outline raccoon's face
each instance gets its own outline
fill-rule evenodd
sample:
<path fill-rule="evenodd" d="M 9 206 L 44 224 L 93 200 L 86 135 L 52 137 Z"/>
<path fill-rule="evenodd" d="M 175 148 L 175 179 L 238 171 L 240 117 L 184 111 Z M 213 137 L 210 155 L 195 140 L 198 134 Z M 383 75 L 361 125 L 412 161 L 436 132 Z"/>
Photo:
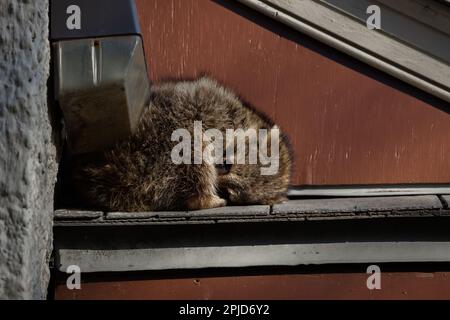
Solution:
<path fill-rule="evenodd" d="M 234 205 L 265 204 L 272 204 L 282 202 L 286 200 L 286 195 L 290 180 L 292 159 L 290 150 L 284 137 L 280 135 L 278 127 L 274 126 L 271 130 L 262 132 L 266 134 L 261 135 L 259 130 L 256 136 L 258 140 L 250 140 L 248 136 L 240 142 L 245 144 L 245 152 L 239 151 L 239 139 L 235 135 L 234 145 L 227 144 L 227 151 L 222 165 L 216 165 L 217 179 L 217 189 L 219 196 L 227 200 L 229 204 Z M 229 149 L 234 150 L 231 154 L 231 158 L 227 158 Z"/>
<path fill-rule="evenodd" d="M 286 192 L 288 188 L 290 180 L 290 159 L 287 157 L 280 157 L 280 169 L 275 175 L 261 175 L 261 168 L 265 167 L 260 164 L 225 164 L 216 166 L 217 175 L 217 188 L 218 194 L 221 198 L 226 199 L 229 205 L 273 204 L 283 202 L 287 200 Z"/>
<path fill-rule="evenodd" d="M 255 197 L 252 193 L 251 187 L 250 185 L 254 179 L 249 171 L 250 168 L 245 168 L 245 165 L 232 165 L 227 164 L 216 166 L 218 177 L 218 181 L 217 185 L 218 193 L 221 198 L 226 199 L 228 204 L 233 205 L 238 205 L 251 204 L 251 199 Z"/>

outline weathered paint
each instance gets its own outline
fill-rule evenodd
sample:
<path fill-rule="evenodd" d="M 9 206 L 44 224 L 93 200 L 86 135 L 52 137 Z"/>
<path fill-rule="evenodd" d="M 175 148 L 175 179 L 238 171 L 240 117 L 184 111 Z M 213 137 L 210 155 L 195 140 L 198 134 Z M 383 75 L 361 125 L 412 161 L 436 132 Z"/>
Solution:
<path fill-rule="evenodd" d="M 293 183 L 299 185 L 374 184 L 409 183 L 450 183 L 450 107 L 442 101 L 433 98 L 403 83 L 261 15 L 235 2 L 199 0 L 137 0 L 151 75 L 154 81 L 169 78 L 184 78 L 195 77 L 203 73 L 210 74 L 236 91 L 246 100 L 275 119 L 288 134 L 294 147 L 296 159 Z"/>
<path fill-rule="evenodd" d="M 82 283 L 81 290 L 68 290 L 65 284 L 66 275 L 59 273 L 55 293 L 55 299 L 60 300 L 118 299 L 160 300 L 202 300 L 206 299 L 215 300 L 286 300 L 317 299 L 321 300 L 360 299 L 450 299 L 450 272 L 443 271 L 437 272 L 384 272 L 381 266 L 381 290 L 369 290 L 366 285 L 369 275 L 365 273 L 367 266 L 360 266 L 361 272 L 326 272 L 318 271 L 311 273 L 249 275 L 229 274 L 218 276 L 206 276 L 201 274 L 185 277 L 162 277 L 158 275 L 152 277 L 151 274 L 103 276 L 97 275 Z"/>

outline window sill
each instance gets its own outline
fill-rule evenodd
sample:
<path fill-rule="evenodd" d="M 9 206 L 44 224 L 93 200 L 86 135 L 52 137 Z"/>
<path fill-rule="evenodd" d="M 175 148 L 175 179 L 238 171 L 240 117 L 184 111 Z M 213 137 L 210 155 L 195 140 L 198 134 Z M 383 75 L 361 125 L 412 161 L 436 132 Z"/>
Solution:
<path fill-rule="evenodd" d="M 430 196 L 419 196 L 292 200 L 283 205 L 269 206 L 232 207 L 192 212 L 122 213 L 83 212 L 61 210 L 55 211 L 55 262 L 58 269 L 63 272 L 71 265 L 78 265 L 83 272 L 113 272 L 230 267 L 269 266 L 290 266 L 312 264 L 411 262 L 450 262 L 450 211 L 447 204 L 450 196 Z"/>
<path fill-rule="evenodd" d="M 402 196 L 390 197 L 342 198 L 291 200 L 283 204 L 272 206 L 247 206 L 243 207 L 237 206 L 231 206 L 220 208 L 196 211 L 160 212 L 111 212 L 68 210 L 56 210 L 54 216 L 55 226 L 120 225 L 167 224 L 203 224 L 223 222 L 264 222 L 330 220 L 364 219 L 383 218 L 446 216 L 450 214 L 446 200 L 450 202 L 450 196 L 422 195 L 424 196 Z"/>

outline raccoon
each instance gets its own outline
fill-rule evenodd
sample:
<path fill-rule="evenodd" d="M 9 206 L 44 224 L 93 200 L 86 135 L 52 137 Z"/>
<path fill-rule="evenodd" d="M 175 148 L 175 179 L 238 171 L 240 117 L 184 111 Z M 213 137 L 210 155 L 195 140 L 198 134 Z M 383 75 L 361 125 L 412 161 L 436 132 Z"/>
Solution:
<path fill-rule="evenodd" d="M 125 212 L 142 211 L 195 210 L 214 208 L 229 205 L 275 204 L 286 200 L 290 181 L 292 162 L 292 152 L 286 136 L 280 135 L 278 171 L 272 175 L 261 175 L 262 162 L 240 164 L 228 161 L 218 164 L 205 161 L 197 164 L 193 163 L 173 164 L 173 149 L 177 142 L 173 140 L 173 131 L 183 128 L 191 134 L 195 134 L 194 122 L 201 122 L 203 132 L 209 129 L 216 129 L 226 135 L 226 129 L 262 129 L 271 130 L 277 127 L 270 119 L 246 104 L 234 93 L 209 77 L 204 77 L 192 81 L 164 82 L 153 86 L 149 106 L 144 111 L 136 132 L 127 140 L 119 142 L 110 149 L 85 159 L 79 158 L 74 166 L 72 174 L 75 190 L 90 207 L 108 211 L 120 211 Z M 246 148 L 244 153 L 248 156 L 250 148 Z M 270 136 L 264 143 L 270 144 Z"/>

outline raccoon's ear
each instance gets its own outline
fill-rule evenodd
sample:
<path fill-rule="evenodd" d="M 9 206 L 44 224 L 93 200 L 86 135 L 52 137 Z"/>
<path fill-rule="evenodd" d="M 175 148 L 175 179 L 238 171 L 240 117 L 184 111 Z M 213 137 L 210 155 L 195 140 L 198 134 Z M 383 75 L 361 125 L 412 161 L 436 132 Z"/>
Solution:
<path fill-rule="evenodd" d="M 224 175 L 228 175 L 230 172 L 232 168 L 233 164 L 227 163 L 227 161 L 225 157 L 224 160 L 222 164 L 216 164 L 216 170 L 218 175 L 220 176 Z"/>
<path fill-rule="evenodd" d="M 259 138 L 262 139 L 258 142 L 262 145 L 268 145 L 270 143 L 271 139 L 271 132 L 274 130 L 280 131 L 279 127 L 277 125 L 273 125 L 272 128 L 271 128 L 267 130 L 267 134 Z"/>

